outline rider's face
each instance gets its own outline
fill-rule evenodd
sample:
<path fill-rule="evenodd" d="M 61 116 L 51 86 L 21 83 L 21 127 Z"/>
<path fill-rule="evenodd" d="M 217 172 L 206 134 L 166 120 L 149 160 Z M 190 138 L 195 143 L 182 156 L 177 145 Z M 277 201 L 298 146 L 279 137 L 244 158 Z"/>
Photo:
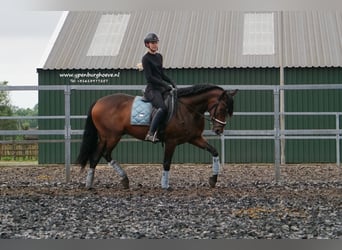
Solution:
<path fill-rule="evenodd" d="M 158 51 L 158 42 L 150 42 L 146 44 L 148 45 L 147 46 L 150 51 L 154 53 Z"/>

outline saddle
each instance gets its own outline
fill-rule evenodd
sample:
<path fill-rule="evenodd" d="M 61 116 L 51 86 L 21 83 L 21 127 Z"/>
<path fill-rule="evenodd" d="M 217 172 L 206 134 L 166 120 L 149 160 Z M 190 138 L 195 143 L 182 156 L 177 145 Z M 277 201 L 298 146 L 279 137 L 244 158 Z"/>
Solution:
<path fill-rule="evenodd" d="M 136 96 L 134 99 L 131 112 L 131 125 L 134 125 L 149 126 L 151 122 L 153 117 L 157 110 L 158 109 L 154 108 L 152 104 L 142 96 Z M 171 119 L 177 107 L 176 108 L 177 100 L 177 92 L 178 91 L 174 90 L 170 92 L 166 96 L 165 100 L 165 104 L 168 110 L 168 113 L 166 118 L 159 128 L 159 130 L 166 127 L 166 126 Z"/>

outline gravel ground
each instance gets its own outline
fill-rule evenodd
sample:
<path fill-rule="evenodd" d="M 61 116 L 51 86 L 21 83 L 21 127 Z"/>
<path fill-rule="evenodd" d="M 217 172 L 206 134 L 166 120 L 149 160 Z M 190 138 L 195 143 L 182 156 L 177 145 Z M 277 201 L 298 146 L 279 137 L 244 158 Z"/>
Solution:
<path fill-rule="evenodd" d="M 96 169 L 94 190 L 84 190 L 85 173 L 80 174 L 78 166 L 71 167 L 71 182 L 65 183 L 64 166 L 6 166 L 0 167 L 0 239 L 158 239 L 162 238 L 175 239 L 216 239 L 220 238 L 231 239 L 298 239 L 307 238 L 342 239 L 342 185 L 341 169 L 331 165 L 290 165 L 281 167 L 282 181 L 278 184 L 274 182 L 274 169 L 272 165 L 225 165 L 222 169 L 216 189 L 209 188 L 208 179 L 211 173 L 211 165 L 172 165 L 170 183 L 174 187 L 174 191 L 163 191 L 160 187 L 161 166 L 157 165 L 123 165 L 130 179 L 130 190 L 123 190 L 120 184 L 118 175 L 108 166 L 100 166 Z"/>

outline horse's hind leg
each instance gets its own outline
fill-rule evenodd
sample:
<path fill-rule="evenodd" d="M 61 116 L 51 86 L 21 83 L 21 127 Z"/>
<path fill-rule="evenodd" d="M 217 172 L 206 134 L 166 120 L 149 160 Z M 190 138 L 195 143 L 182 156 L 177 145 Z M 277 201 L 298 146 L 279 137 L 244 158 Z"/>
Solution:
<path fill-rule="evenodd" d="M 170 191 L 173 189 L 169 186 L 169 173 L 171 165 L 172 158 L 176 145 L 171 143 L 166 143 L 164 151 L 163 171 L 162 173 L 161 184 L 162 189 Z"/>
<path fill-rule="evenodd" d="M 97 149 L 93 156 L 91 157 L 89 161 L 90 165 L 86 179 L 86 188 L 88 189 L 92 189 L 94 180 L 95 173 L 95 169 L 102 155 L 102 154 L 104 147 L 104 143 L 100 141 L 98 144 Z"/>
<path fill-rule="evenodd" d="M 125 171 L 119 164 L 119 163 L 112 159 L 111 153 L 114 148 L 120 140 L 122 138 L 120 138 L 107 142 L 106 152 L 105 150 L 104 155 L 104 157 L 106 160 L 109 166 L 110 166 L 118 173 L 121 178 L 121 183 L 125 189 L 128 189 L 129 187 L 129 180 Z"/>
<path fill-rule="evenodd" d="M 125 171 L 119 164 L 119 163 L 114 160 L 110 160 L 109 162 L 108 160 L 108 165 L 114 168 L 114 170 L 118 173 L 121 178 L 121 181 L 120 181 L 124 188 L 127 189 L 129 188 L 129 180 Z"/>

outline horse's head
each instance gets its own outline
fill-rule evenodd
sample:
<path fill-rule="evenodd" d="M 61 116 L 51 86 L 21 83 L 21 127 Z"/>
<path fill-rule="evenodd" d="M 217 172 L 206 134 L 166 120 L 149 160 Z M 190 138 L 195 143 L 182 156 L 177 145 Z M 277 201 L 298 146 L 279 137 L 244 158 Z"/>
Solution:
<path fill-rule="evenodd" d="M 210 112 L 211 119 L 213 126 L 212 130 L 218 135 L 222 134 L 224 130 L 224 128 L 226 124 L 226 120 L 228 115 L 231 116 L 233 115 L 234 101 L 234 97 L 238 90 L 237 89 L 233 91 L 223 91 L 216 102 L 209 109 L 209 114 Z"/>

